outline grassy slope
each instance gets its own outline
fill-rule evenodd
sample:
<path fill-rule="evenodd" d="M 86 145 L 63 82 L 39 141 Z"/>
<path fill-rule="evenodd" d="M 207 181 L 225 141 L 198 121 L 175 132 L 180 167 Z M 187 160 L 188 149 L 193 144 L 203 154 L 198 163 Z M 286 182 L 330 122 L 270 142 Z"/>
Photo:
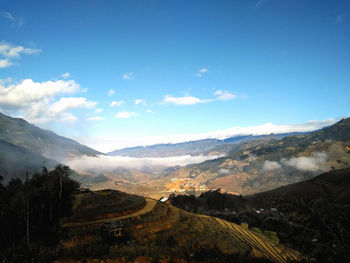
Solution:
<path fill-rule="evenodd" d="M 104 237 L 100 230 L 100 224 L 81 227 L 66 228 L 66 234 L 62 241 L 62 247 L 58 248 L 61 254 L 81 260 L 81 251 L 85 250 L 85 257 L 100 258 L 124 258 L 132 260 L 141 255 L 156 261 L 162 259 L 173 259 L 200 260 L 208 259 L 212 262 L 226 262 L 229 258 L 241 260 L 237 262 L 248 262 L 270 260 L 276 262 L 286 262 L 288 258 L 294 260 L 299 257 L 299 253 L 276 244 L 264 237 L 250 231 L 238 225 L 216 218 L 206 216 L 196 215 L 168 205 L 158 203 L 151 212 L 124 221 L 125 225 L 124 238 L 113 240 Z"/>

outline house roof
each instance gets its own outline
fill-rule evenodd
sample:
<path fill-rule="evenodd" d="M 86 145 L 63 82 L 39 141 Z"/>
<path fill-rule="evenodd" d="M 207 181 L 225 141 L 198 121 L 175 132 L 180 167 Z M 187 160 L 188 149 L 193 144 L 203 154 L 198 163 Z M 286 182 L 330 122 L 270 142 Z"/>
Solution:
<path fill-rule="evenodd" d="M 162 197 L 164 198 L 160 199 L 160 202 L 164 202 L 163 203 L 167 201 L 169 198 L 167 197 Z"/>

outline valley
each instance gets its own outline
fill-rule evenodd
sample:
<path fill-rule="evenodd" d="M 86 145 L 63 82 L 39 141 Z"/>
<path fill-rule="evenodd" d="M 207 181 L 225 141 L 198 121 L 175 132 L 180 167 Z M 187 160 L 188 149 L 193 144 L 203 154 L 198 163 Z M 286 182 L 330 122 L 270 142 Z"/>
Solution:
<path fill-rule="evenodd" d="M 227 192 L 242 195 L 257 193 L 293 183 L 306 180 L 327 171 L 348 167 L 350 163 L 350 153 L 348 149 L 350 142 L 350 119 L 348 118 L 328 127 L 311 133 L 294 135 L 280 138 L 276 136 L 269 136 L 232 144 L 225 145 L 225 156 L 195 164 L 159 169 L 156 173 L 152 172 L 152 165 L 147 168 L 128 169 L 115 168 L 103 174 L 109 179 L 101 184 L 88 184 L 93 189 L 102 189 L 107 184 L 110 188 L 133 193 L 140 193 L 146 196 L 157 198 L 175 193 L 185 193 L 199 195 L 205 191 L 219 189 L 223 192 Z M 96 175 L 92 172 L 91 177 Z"/>
<path fill-rule="evenodd" d="M 206 145 L 194 152 L 197 142 L 141 148 L 136 148 L 138 157 L 105 155 L 70 141 L 64 146 L 65 155 L 54 155 L 50 160 L 39 148 L 43 147 L 43 140 L 33 140 L 30 144 L 16 139 L 17 134 L 46 134 L 46 132 L 21 120 L 2 116 L 10 125 L 0 133 L 5 141 L 1 141 L 0 172 L 4 174 L 2 190 L 5 198 L 13 199 L 5 192 L 23 187 L 15 196 L 28 196 L 26 188 L 36 185 L 32 180 L 50 180 L 64 175 L 78 181 L 70 184 L 75 187 L 65 203 L 66 213 L 63 218 L 59 206 L 57 212 L 61 217 L 53 226 L 50 245 L 39 244 L 39 238 L 33 241 L 44 253 L 46 258 L 55 259 L 55 262 L 74 262 L 84 258 L 98 262 L 102 257 L 116 263 L 123 258 L 130 261 L 136 260 L 165 262 L 176 261 L 201 262 L 205 259 L 214 262 L 235 260 L 239 262 L 287 262 L 319 259 L 326 254 L 331 263 L 330 255 L 339 260 L 347 260 L 349 248 L 347 240 L 350 232 L 348 217 L 348 185 L 350 157 L 350 117 L 325 128 L 304 134 L 253 136 L 221 141 L 199 141 L 198 145 Z M 37 186 L 56 191 L 61 195 L 59 181 Z M 67 140 L 49 133 L 52 137 L 45 148 L 56 146 L 55 140 Z M 105 228 L 116 226 L 117 236 L 112 237 Z M 23 242 L 24 232 L 14 237 L 15 242 Z M 193 155 L 173 156 L 169 152 L 190 154 L 191 150 Z M 169 197 L 170 204 L 158 201 L 163 197 Z M 46 213 L 51 213 L 46 205 L 32 209 L 44 209 Z M 60 162 L 69 164 L 73 170 L 60 166 Z M 5 214 L 13 208 L 5 206 Z M 34 194 L 25 198 L 40 198 Z M 46 228 L 50 229 L 52 223 L 46 223 Z M 145 157 L 141 154 L 150 155 L 154 157 Z M 26 231 L 24 227 L 17 231 Z M 4 224 L 12 224 L 5 220 Z M 12 126 L 15 132 L 10 132 Z"/>

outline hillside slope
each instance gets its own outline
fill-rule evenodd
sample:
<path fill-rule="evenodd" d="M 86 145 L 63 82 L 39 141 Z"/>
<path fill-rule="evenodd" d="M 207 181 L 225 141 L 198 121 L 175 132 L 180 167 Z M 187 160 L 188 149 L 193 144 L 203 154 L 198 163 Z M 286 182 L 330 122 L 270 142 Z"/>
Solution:
<path fill-rule="evenodd" d="M 39 154 L 30 151 L 26 149 L 0 140 L 0 173 L 4 178 L 4 182 L 7 183 L 10 179 L 15 178 L 21 178 L 23 181 L 28 173 L 30 176 L 31 174 L 41 170 L 43 166 L 51 169 L 56 166 L 58 162 L 44 157 Z"/>
<path fill-rule="evenodd" d="M 30 151 L 58 161 L 60 161 L 78 156 L 85 155 L 93 156 L 101 153 L 86 146 L 82 145 L 75 141 L 58 135 L 50 131 L 41 129 L 20 118 L 12 118 L 1 113 L 0 114 L 0 140 L 26 149 Z"/>
<path fill-rule="evenodd" d="M 151 212 L 135 217 L 129 216 L 122 223 L 124 227 L 122 238 L 114 238 L 103 236 L 101 229 L 102 223 L 107 220 L 97 220 L 95 224 L 73 224 L 65 229 L 64 239 L 59 250 L 61 255 L 72 255 L 83 248 L 85 258 L 108 258 L 109 260 L 125 258 L 131 261 L 137 261 L 138 256 L 143 256 L 145 261 L 164 262 L 174 262 L 184 260 L 194 262 L 233 262 L 286 262 L 292 260 L 297 260 L 301 257 L 299 253 L 282 245 L 278 244 L 262 235 L 255 233 L 244 227 L 218 218 L 192 214 L 172 206 L 158 202 Z"/>
<path fill-rule="evenodd" d="M 320 261 L 331 262 L 349 262 L 350 256 L 350 168 L 328 172 L 309 180 L 289 185 L 272 190 L 244 197 L 221 193 L 217 191 L 206 192 L 197 198 L 189 196 L 171 196 L 172 204 L 189 211 L 215 216 L 240 224 L 244 222 L 252 229 L 276 232 L 280 242 Z"/>

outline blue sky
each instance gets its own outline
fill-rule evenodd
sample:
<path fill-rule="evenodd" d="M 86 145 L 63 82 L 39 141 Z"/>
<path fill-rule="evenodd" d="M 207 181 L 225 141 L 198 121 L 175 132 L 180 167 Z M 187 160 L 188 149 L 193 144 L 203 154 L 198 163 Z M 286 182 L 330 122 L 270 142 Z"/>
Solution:
<path fill-rule="evenodd" d="M 105 151 L 124 146 L 170 140 L 170 135 L 182 136 L 204 134 L 237 126 L 248 127 L 271 123 L 281 125 L 303 123 L 314 120 L 338 119 L 349 115 L 350 61 L 350 0 L 313 1 L 309 0 L 175 1 L 160 0 L 120 1 L 32 1 L 0 0 L 0 110 L 6 114 L 23 117 L 41 127 L 49 129 Z"/>

